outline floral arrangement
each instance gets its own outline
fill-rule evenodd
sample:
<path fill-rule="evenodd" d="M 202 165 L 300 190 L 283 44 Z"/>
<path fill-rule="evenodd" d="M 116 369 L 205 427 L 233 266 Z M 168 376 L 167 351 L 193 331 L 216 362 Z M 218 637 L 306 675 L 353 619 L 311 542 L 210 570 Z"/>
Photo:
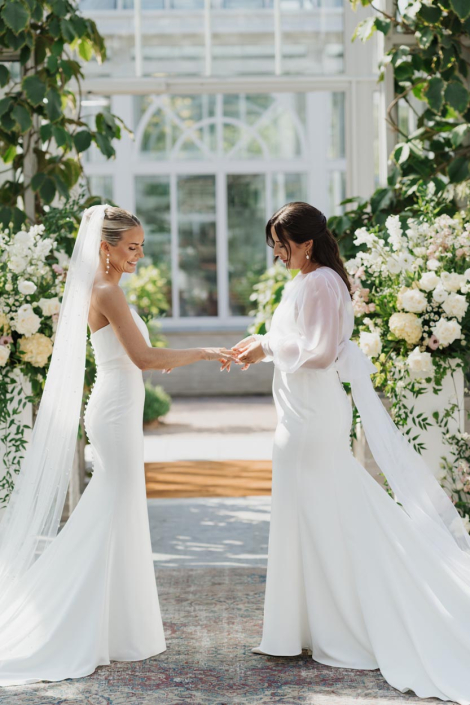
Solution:
<path fill-rule="evenodd" d="M 354 243 L 360 250 L 344 264 L 351 278 L 356 326 L 355 334 L 362 350 L 372 359 L 378 370 L 373 381 L 391 401 L 391 414 L 397 426 L 406 427 L 405 434 L 410 436 L 413 425 L 418 434 L 409 439 L 419 453 L 424 445 L 418 441 L 419 433 L 434 425 L 441 431 L 444 442 L 450 446 L 448 455 L 441 458 L 439 479 L 470 529 L 470 434 L 449 432 L 449 422 L 458 412 L 457 403 L 451 403 L 440 416 L 436 411 L 431 418 L 422 413 L 414 415 L 409 401 L 410 396 L 415 399 L 430 389 L 436 394 L 442 389 L 442 381 L 446 374 L 465 367 L 468 360 L 467 342 L 470 331 L 469 303 L 470 299 L 470 218 L 465 210 L 452 217 L 441 212 L 431 197 L 421 203 L 420 214 L 413 217 L 388 216 L 384 228 L 356 230 Z"/>
<path fill-rule="evenodd" d="M 18 472 L 25 445 L 24 433 L 27 427 L 20 424 L 20 415 L 27 403 L 37 402 L 44 382 L 53 346 L 54 336 L 59 314 L 60 300 L 69 260 L 60 239 L 47 236 L 45 225 L 35 225 L 27 229 L 16 232 L 11 228 L 0 231 L 0 290 L 3 294 L 0 300 L 0 420 L 3 461 L 6 473 L 0 480 L 0 506 L 7 502 L 14 484 L 14 474 Z M 30 383 L 31 394 L 28 390 L 25 380 Z"/>

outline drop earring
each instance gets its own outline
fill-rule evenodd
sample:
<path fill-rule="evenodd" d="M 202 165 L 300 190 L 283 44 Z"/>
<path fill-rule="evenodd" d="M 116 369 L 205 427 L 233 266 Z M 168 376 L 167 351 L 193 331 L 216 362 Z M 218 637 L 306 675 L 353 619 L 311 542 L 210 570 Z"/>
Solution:
<path fill-rule="evenodd" d="M 109 254 L 107 254 L 106 259 L 106 274 L 110 273 L 109 272 L 110 265 L 109 262 L 110 261 Z"/>
<path fill-rule="evenodd" d="M 308 252 L 306 252 L 306 259 L 309 260 L 310 258 L 310 254 L 309 256 Z"/>

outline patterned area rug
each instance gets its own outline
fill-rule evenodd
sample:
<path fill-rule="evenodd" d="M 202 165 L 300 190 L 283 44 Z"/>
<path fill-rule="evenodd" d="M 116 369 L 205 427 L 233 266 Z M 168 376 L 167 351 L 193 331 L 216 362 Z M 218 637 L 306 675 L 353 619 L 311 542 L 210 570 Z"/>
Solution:
<path fill-rule="evenodd" d="M 165 653 L 143 662 L 131 663 L 113 662 L 111 666 L 98 668 L 90 677 L 53 684 L 44 683 L 0 690 L 0 704 L 8 705 L 308 705 L 367 705 L 405 702 L 409 704 L 442 702 L 434 699 L 421 700 L 413 694 L 403 694 L 391 688 L 377 671 L 359 671 L 333 668 L 316 663 L 306 653 L 290 658 L 265 657 L 251 654 L 250 647 L 258 645 L 261 633 L 265 570 L 261 568 L 218 568 L 204 569 L 166 569 L 159 572 L 157 578 L 168 648 Z"/>

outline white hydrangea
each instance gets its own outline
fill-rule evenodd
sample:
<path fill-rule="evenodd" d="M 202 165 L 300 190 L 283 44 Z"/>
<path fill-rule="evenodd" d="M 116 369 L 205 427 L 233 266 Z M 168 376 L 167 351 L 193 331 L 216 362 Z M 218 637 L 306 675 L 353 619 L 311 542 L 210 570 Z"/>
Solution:
<path fill-rule="evenodd" d="M 26 249 L 33 246 L 34 242 L 33 234 L 32 232 L 20 231 L 14 236 L 13 241 L 14 244 L 21 247 Z"/>
<path fill-rule="evenodd" d="M 423 376 L 429 376 L 434 373 L 434 369 L 431 352 L 421 352 L 418 346 L 416 346 L 406 359 L 407 364 L 410 370 L 416 373 L 423 373 Z"/>
<path fill-rule="evenodd" d="M 41 309 L 44 316 L 51 316 L 59 312 L 60 305 L 58 297 L 54 297 L 52 298 L 41 298 L 38 303 Z"/>
<path fill-rule="evenodd" d="M 44 259 L 50 252 L 52 248 L 53 244 L 52 239 L 48 238 L 44 238 L 38 242 L 35 248 L 35 252 L 36 256 L 40 259 Z"/>
<path fill-rule="evenodd" d="M 457 321 L 453 320 L 448 320 L 443 317 L 442 316 L 432 329 L 433 334 L 438 338 L 441 347 L 446 347 L 461 337 L 461 327 Z"/>
<path fill-rule="evenodd" d="M 445 301 L 443 302 L 442 307 L 445 312 L 448 316 L 457 318 L 460 322 L 464 316 L 468 308 L 468 303 L 465 296 L 458 294 L 454 293 L 450 293 Z"/>
<path fill-rule="evenodd" d="M 445 271 L 441 273 L 441 278 L 443 285 L 447 291 L 455 292 L 459 290 L 461 286 L 465 284 L 466 280 L 465 275 L 462 275 L 455 272 L 449 272 Z"/>
<path fill-rule="evenodd" d="M 392 274 L 397 274 L 401 272 L 402 268 L 401 264 L 398 259 L 392 256 L 388 257 L 385 264 L 386 270 L 387 270 Z"/>
<path fill-rule="evenodd" d="M 434 290 L 440 281 L 439 277 L 436 273 L 432 271 L 424 272 L 418 282 L 420 288 L 428 292 Z"/>
<path fill-rule="evenodd" d="M 345 267 L 348 273 L 352 275 L 354 275 L 361 265 L 360 259 L 356 258 L 352 258 L 354 259 L 347 260 L 345 263 Z"/>
<path fill-rule="evenodd" d="M 18 284 L 18 291 L 24 295 L 33 295 L 37 288 L 35 284 L 33 282 L 26 280 L 20 280 Z"/>
<path fill-rule="evenodd" d="M 396 312 L 390 317 L 389 322 L 390 331 L 399 339 L 403 339 L 410 344 L 417 344 L 422 335 L 422 327 L 420 319 L 414 313 Z"/>
<path fill-rule="evenodd" d="M 369 357 L 376 357 L 381 353 L 382 349 L 382 342 L 380 336 L 377 332 L 373 332 L 361 331 L 360 336 L 359 345 L 362 351 Z"/>
<path fill-rule="evenodd" d="M 37 332 L 40 326 L 41 320 L 34 312 L 30 304 L 25 304 L 18 309 L 16 318 L 15 327 L 18 333 L 29 336 Z"/>

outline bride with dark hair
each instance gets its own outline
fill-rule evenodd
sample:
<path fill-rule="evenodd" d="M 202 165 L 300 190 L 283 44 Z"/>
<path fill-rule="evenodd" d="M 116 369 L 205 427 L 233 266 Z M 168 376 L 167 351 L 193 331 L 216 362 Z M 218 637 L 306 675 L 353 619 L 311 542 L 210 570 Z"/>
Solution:
<path fill-rule="evenodd" d="M 370 377 L 377 369 L 350 337 L 355 325 L 349 282 L 334 238 L 328 229 L 325 216 L 307 203 L 289 203 L 273 215 L 266 225 L 266 240 L 287 268 L 300 271 L 285 287 L 281 302 L 275 311 L 268 334 L 247 337 L 234 348 L 244 369 L 265 359 L 274 361 L 273 393 L 278 416 L 273 453 L 272 508 L 265 601 L 263 635 L 255 654 L 293 656 L 310 649 L 314 660 L 336 668 L 379 669 L 390 684 L 401 692 L 412 690 L 421 698 L 433 697 L 470 705 L 470 540 L 458 512 L 425 463 L 393 423 L 373 387 Z M 349 382 L 371 452 L 398 500 L 394 501 L 354 457 L 349 443 L 353 409 L 341 382 Z"/>
<path fill-rule="evenodd" d="M 152 348 L 145 322 L 129 307 L 118 283 L 123 273 L 134 273 L 138 260 L 143 257 L 144 233 L 138 218 L 124 210 L 108 206 L 95 206 L 84 213 L 70 263 L 49 372 L 30 443 L 17 482 L 0 527 L 0 682 L 1 686 L 84 677 L 111 660 L 128 661 L 142 660 L 166 650 L 155 579 L 146 502 L 142 426 L 144 395 L 142 369 L 172 369 L 202 360 L 225 361 L 236 358 L 233 352 L 220 348 L 200 348 L 181 350 Z M 64 529 L 58 530 L 74 456 L 84 382 L 87 323 L 90 327 L 97 368 L 96 381 L 84 416 L 93 455 L 94 474 Z"/>

